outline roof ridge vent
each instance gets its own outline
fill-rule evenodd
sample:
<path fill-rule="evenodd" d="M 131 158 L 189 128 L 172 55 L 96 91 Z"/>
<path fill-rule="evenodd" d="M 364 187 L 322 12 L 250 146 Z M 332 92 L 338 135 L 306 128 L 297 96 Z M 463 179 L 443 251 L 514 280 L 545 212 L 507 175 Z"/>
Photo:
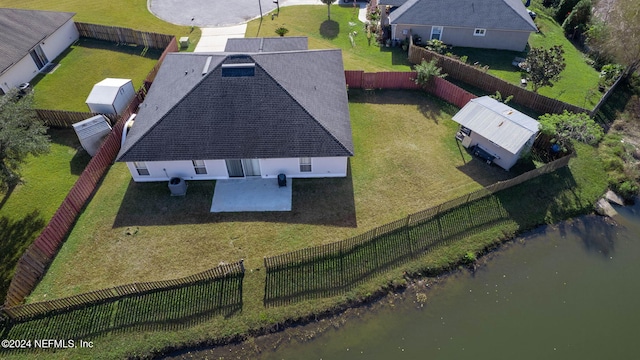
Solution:
<path fill-rule="evenodd" d="M 255 71 L 256 63 L 233 63 L 231 64 L 222 64 L 221 67 L 222 77 L 247 77 L 255 75 Z"/>

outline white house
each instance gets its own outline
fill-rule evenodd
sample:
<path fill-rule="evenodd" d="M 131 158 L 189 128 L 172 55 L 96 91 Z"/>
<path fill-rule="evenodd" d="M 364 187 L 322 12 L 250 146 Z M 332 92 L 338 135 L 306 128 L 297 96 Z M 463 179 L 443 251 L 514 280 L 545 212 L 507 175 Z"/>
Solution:
<path fill-rule="evenodd" d="M 75 13 L 0 8 L 0 59 L 0 95 L 7 92 L 11 89 L 31 80 L 52 61 L 80 37 L 72 19 Z"/>
<path fill-rule="evenodd" d="M 438 39 L 449 45 L 467 47 L 523 51 L 527 45 L 530 34 L 537 31 L 537 27 L 523 4 L 522 0 L 454 0 L 450 1 L 436 0 L 380 0 L 379 4 L 382 8 L 383 17 L 382 24 L 391 26 L 391 38 L 403 40 L 410 34 L 420 36 L 423 43 L 431 39 Z"/>
<path fill-rule="evenodd" d="M 531 148 L 539 130 L 539 123 L 534 119 L 488 96 L 470 100 L 458 113 L 453 116 L 453 120 L 462 126 L 456 137 L 462 141 L 463 146 L 471 148 L 473 153 L 480 156 L 484 159 L 508 170 L 515 164 L 522 154 L 526 153 Z"/>
<path fill-rule="evenodd" d="M 172 53 L 166 57 L 129 131 L 124 133 L 125 139 L 116 161 L 126 162 L 134 180 L 138 182 L 165 181 L 175 177 L 191 180 L 227 179 L 250 177 L 275 178 L 281 173 L 292 178 L 325 177 L 345 177 L 347 173 L 347 161 L 353 152 L 350 120 L 341 51 L 337 49 L 327 50 L 307 50 L 307 40 L 268 38 L 237 40 L 222 53 Z"/>

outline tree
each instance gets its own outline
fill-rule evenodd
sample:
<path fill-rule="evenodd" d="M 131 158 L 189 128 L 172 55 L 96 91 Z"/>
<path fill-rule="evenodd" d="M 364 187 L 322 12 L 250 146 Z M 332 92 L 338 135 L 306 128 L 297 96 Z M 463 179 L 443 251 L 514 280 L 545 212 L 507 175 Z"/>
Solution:
<path fill-rule="evenodd" d="M 332 20 L 330 18 L 330 8 L 331 4 L 332 4 L 337 0 L 321 0 L 324 5 L 325 3 L 328 7 L 328 20 Z"/>
<path fill-rule="evenodd" d="M 596 145 L 602 138 L 604 134 L 603 129 L 594 120 L 584 113 L 573 113 L 566 110 L 561 114 L 546 114 L 539 117 L 540 129 L 541 133 L 551 136 L 557 145 L 558 144 L 565 152 L 571 139 L 577 140 L 592 145 Z"/>
<path fill-rule="evenodd" d="M 559 3 L 555 13 L 555 17 L 558 23 L 562 24 L 580 0 L 561 0 Z"/>
<path fill-rule="evenodd" d="M 576 35 L 581 34 L 585 32 L 589 23 L 591 19 L 592 11 L 592 4 L 591 0 L 580 0 L 573 9 L 569 15 L 562 24 L 565 34 L 575 37 Z"/>
<path fill-rule="evenodd" d="M 559 80 L 561 72 L 565 69 L 566 65 L 565 60 L 563 56 L 564 52 L 562 45 L 555 45 L 549 49 L 537 48 L 532 48 L 527 56 L 526 62 L 528 73 L 528 80 L 532 83 L 533 91 L 537 92 L 540 87 L 547 86 L 552 87 L 554 82 Z"/>
<path fill-rule="evenodd" d="M 588 43 L 592 48 L 626 67 L 623 77 L 627 77 L 637 70 L 640 64 L 640 20 L 640 3 L 636 0 L 617 0 L 609 3 L 610 7 L 606 11 L 601 17 L 600 21 L 595 21 L 588 31 Z"/>
<path fill-rule="evenodd" d="M 17 90 L 12 90 L 5 95 L 0 97 L 0 188 L 16 186 L 20 181 L 20 168 L 28 155 L 39 155 L 49 151 L 49 139 L 46 133 L 47 129 L 32 108 L 33 98 L 32 94 L 21 95 Z"/>
<path fill-rule="evenodd" d="M 443 78 L 447 76 L 447 74 L 443 74 L 441 68 L 437 66 L 437 61 L 435 58 L 428 62 L 422 58 L 421 64 L 415 65 L 415 70 L 418 76 L 414 80 L 416 84 L 423 86 L 423 87 L 427 85 L 432 77 L 438 77 Z"/>

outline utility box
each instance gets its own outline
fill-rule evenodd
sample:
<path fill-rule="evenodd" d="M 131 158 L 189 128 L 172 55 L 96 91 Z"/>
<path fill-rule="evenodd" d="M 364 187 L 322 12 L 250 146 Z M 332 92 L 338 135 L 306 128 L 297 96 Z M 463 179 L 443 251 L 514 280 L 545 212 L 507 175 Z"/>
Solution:
<path fill-rule="evenodd" d="M 92 90 L 86 100 L 86 104 L 91 112 L 105 114 L 113 114 L 120 115 L 124 111 L 135 96 L 135 91 L 131 79 L 107 78 L 94 85 Z"/>
<path fill-rule="evenodd" d="M 79 122 L 72 125 L 74 130 L 75 131 L 82 146 L 92 157 L 97 153 L 102 143 L 111 130 L 108 119 L 101 115 L 98 115 Z"/>

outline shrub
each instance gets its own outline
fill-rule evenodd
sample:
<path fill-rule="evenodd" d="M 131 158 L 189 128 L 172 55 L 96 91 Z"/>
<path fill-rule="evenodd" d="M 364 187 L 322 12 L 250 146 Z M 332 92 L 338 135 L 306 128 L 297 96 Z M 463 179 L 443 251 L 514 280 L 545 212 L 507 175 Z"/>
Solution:
<path fill-rule="evenodd" d="M 421 64 L 415 65 L 415 71 L 417 72 L 417 76 L 414 80 L 416 84 L 423 86 L 427 85 L 432 77 L 438 77 L 443 78 L 447 76 L 447 74 L 443 74 L 441 68 L 437 66 L 437 60 L 433 59 L 428 62 L 423 59 Z"/>

